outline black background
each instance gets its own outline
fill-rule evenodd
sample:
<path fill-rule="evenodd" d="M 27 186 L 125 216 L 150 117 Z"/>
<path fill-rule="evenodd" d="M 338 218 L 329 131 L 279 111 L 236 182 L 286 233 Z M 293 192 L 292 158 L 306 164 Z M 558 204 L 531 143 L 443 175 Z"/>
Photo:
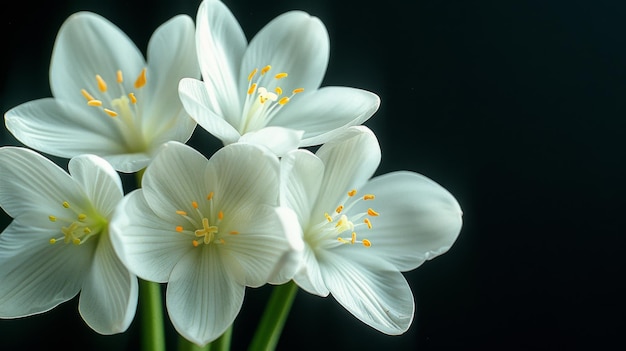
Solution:
<path fill-rule="evenodd" d="M 250 39 L 266 22 L 283 12 L 298 8 L 318 17 L 326 24 L 331 40 L 331 58 L 323 85 L 346 85 L 377 92 L 383 102 L 379 111 L 366 123 L 378 136 L 384 156 L 378 174 L 404 169 L 419 172 L 440 183 L 456 196 L 464 211 L 464 227 L 451 251 L 406 274 L 418 304 L 413 325 L 403 336 L 384 336 L 354 319 L 331 298 L 323 299 L 299 292 L 277 349 L 502 350 L 613 349 L 623 348 L 624 306 L 624 246 L 623 207 L 625 171 L 624 162 L 626 119 L 626 3 L 618 1 L 310 1 L 278 0 L 270 2 L 225 1 Z M 67 16 L 82 9 L 100 13 L 124 30 L 144 52 L 153 29 L 174 15 L 184 12 L 194 18 L 199 1 L 67 1 L 17 2 L 2 10 L 2 74 L 0 84 L 0 107 L 3 112 L 22 102 L 49 96 L 48 65 L 56 32 Z M 76 298 L 45 314 L 14 320 L 0 320 L 0 350 L 47 348 L 137 350 L 140 324 L 136 319 L 125 334 L 105 337 L 93 333 L 78 316 Z M 233 349 L 245 349 L 271 288 L 248 289 L 242 312 L 234 324 Z M 211 155 L 216 144 L 215 139 L 199 128 L 188 143 Z M 3 128 L 0 137 L 3 145 L 21 145 Z M 176 336 L 168 323 L 168 346 L 174 350 Z M 11 220 L 4 213 L 2 229 Z"/>

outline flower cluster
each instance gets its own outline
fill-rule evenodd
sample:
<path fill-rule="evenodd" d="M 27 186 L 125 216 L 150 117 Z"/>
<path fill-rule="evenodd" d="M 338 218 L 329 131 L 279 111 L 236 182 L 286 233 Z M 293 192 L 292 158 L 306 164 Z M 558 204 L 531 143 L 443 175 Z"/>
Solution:
<path fill-rule="evenodd" d="M 269 22 L 249 42 L 231 11 L 220 0 L 203 0 L 194 19 L 180 14 L 157 28 L 148 44 L 147 59 L 128 37 L 115 25 L 95 13 L 82 12 L 69 16 L 58 32 L 50 64 L 50 86 L 53 97 L 26 102 L 5 112 L 6 128 L 26 147 L 6 146 L 0 148 L 0 207 L 14 219 L 0 236 L 0 318 L 16 318 L 45 312 L 80 294 L 79 311 L 86 324 L 100 334 L 125 333 L 135 316 L 141 281 L 166 284 L 165 305 L 172 324 L 183 338 L 201 346 L 214 341 L 230 327 L 241 310 L 246 288 L 271 284 L 278 287 L 291 284 L 311 294 L 334 297 L 340 305 L 364 323 L 388 335 L 402 334 L 411 326 L 415 308 L 411 290 L 403 274 L 450 249 L 462 227 L 462 210 L 450 192 L 431 180 L 414 172 L 400 171 L 373 177 L 381 160 L 380 146 L 374 132 L 362 124 L 376 113 L 381 99 L 374 93 L 353 87 L 321 86 L 329 59 L 329 36 L 321 20 L 301 11 L 288 11 Z M 186 144 L 198 126 L 220 140 L 224 146 L 210 156 Z M 125 194 L 118 172 L 137 174 L 138 187 Z M 67 171 L 36 151 L 70 159 Z"/>

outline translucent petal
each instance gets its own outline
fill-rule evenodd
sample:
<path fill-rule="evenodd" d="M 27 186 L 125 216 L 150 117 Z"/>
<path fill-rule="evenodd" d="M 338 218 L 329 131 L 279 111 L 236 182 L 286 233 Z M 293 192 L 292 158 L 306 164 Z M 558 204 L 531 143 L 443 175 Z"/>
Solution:
<path fill-rule="evenodd" d="M 302 131 L 275 126 L 274 127 L 266 127 L 259 130 L 246 133 L 239 139 L 239 142 L 261 145 L 268 148 L 276 155 L 280 157 L 284 155 L 289 151 L 297 149 L 300 143 L 303 133 Z"/>
<path fill-rule="evenodd" d="M 68 169 L 72 177 L 83 190 L 99 214 L 108 217 L 113 211 L 124 195 L 121 181 L 119 175 L 108 162 L 101 158 L 94 155 L 80 155 L 71 159 L 68 164 Z"/>
<path fill-rule="evenodd" d="M 128 36 L 108 20 L 99 15 L 88 12 L 79 12 L 71 16 L 64 22 L 59 31 L 53 49 L 50 67 L 50 85 L 53 96 L 59 99 L 84 104 L 85 100 L 81 94 L 81 89 L 95 91 L 97 87 L 96 74 L 100 75 L 106 82 L 115 83 L 118 69 L 128 76 L 136 77 L 144 66 L 145 61 L 141 53 Z M 122 90 L 115 84 L 108 84 L 110 96 L 122 96 Z M 132 86 L 132 81 L 126 83 L 128 92 Z"/>
<path fill-rule="evenodd" d="M 0 318 L 15 318 L 45 312 L 74 297 L 79 291 L 85 278 L 89 271 L 95 246 L 97 240 L 90 240 L 81 245 L 50 244 L 49 239 L 59 234 L 48 229 L 24 225 L 14 221 L 0 235 L 0 282 Z"/>
<path fill-rule="evenodd" d="M 304 88 L 305 91 L 314 90 L 320 86 L 328 64 L 330 49 L 329 38 L 325 26 L 319 19 L 301 11 L 290 11 L 277 16 L 259 31 L 251 41 L 244 55 L 238 82 L 240 92 L 245 93 L 248 83 L 247 79 L 250 72 L 256 68 L 261 69 L 267 65 L 271 65 L 271 70 L 268 74 L 268 78 L 282 72 L 288 73 L 288 77 L 281 79 L 280 85 L 284 92 L 290 92 L 297 88 Z M 264 79 L 258 85 L 267 86 L 268 79 Z"/>
<path fill-rule="evenodd" d="M 280 201 L 281 205 L 286 206 L 294 210 L 303 228 L 308 227 L 312 208 L 316 201 L 320 186 L 323 178 L 324 170 L 324 165 L 320 159 L 307 150 L 296 150 L 281 158 L 280 162 L 281 170 L 281 178 Z"/>
<path fill-rule="evenodd" d="M 241 117 L 241 109 L 240 94 L 245 93 L 237 89 L 237 78 L 243 55 L 247 45 L 247 40 L 239 24 L 226 5 L 217 0 L 209 0 L 201 2 L 198 10 L 196 22 L 196 44 L 198 52 L 198 59 L 208 94 L 206 108 L 214 114 L 223 118 L 233 125 L 238 125 Z"/>
<path fill-rule="evenodd" d="M 377 111 L 380 104 L 380 98 L 375 94 L 364 90 L 347 87 L 324 87 L 318 90 L 297 95 L 290 100 L 269 124 L 283 126 L 304 131 L 303 139 L 300 146 L 304 147 L 322 144 L 337 137 L 343 130 L 350 126 L 359 125 L 367 120 Z"/>
<path fill-rule="evenodd" d="M 294 282 L 300 287 L 309 293 L 324 297 L 328 295 L 329 291 L 324 281 L 319 263 L 315 254 L 308 245 L 306 246 L 304 252 L 300 270 L 294 277 Z"/>
<path fill-rule="evenodd" d="M 121 333 L 127 330 L 135 315 L 138 295 L 138 285 L 137 278 L 129 272 L 116 255 L 111 244 L 108 233 L 104 232 L 100 234 L 99 244 L 96 250 L 92 267 L 83 285 L 79 302 L 79 312 L 87 324 L 98 333 L 106 335 Z"/>
<path fill-rule="evenodd" d="M 412 321 L 415 307 L 411 290 L 405 278 L 390 264 L 372 257 L 356 260 L 346 250 L 342 250 L 338 253 L 324 252 L 320 258 L 321 267 L 324 280 L 334 298 L 351 313 L 366 324 L 386 334 L 397 335 L 404 333 L 409 327 Z M 349 249 L 368 250 L 361 247 L 344 247 Z"/>
<path fill-rule="evenodd" d="M 369 250 L 371 255 L 375 255 L 393 263 L 399 270 L 404 271 L 416 268 L 425 261 L 433 258 L 447 251 L 455 241 L 461 229 L 462 223 L 462 211 L 456 199 L 445 189 L 438 184 L 424 176 L 416 173 L 404 171 L 390 173 L 374 178 L 361 188 L 365 192 L 375 194 L 376 198 L 372 201 L 362 202 L 351 209 L 350 213 L 355 213 L 367 211 L 367 207 L 372 206 L 380 215 L 376 217 L 371 217 L 372 229 L 366 232 L 367 238 L 373 243 Z"/>
<path fill-rule="evenodd" d="M 240 310 L 243 302 L 245 287 L 237 282 L 230 273 L 227 265 L 225 265 L 216 247 L 212 246 L 203 246 L 203 250 L 195 250 L 182 258 L 175 268 L 167 287 L 166 300 L 168 313 L 175 328 L 183 337 L 199 345 L 203 345 L 214 340 L 222 334 L 233 322 Z"/>

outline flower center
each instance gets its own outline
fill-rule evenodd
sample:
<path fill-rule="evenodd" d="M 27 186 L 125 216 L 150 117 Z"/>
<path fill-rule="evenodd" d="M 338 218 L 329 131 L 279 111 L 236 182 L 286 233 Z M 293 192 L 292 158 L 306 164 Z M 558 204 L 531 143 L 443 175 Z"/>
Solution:
<path fill-rule="evenodd" d="M 191 201 L 191 214 L 184 210 L 177 210 L 176 213 L 187 220 L 187 223 L 175 227 L 176 232 L 190 236 L 194 247 L 198 247 L 201 243 L 208 245 L 212 243 L 221 244 L 226 244 L 223 233 L 228 233 L 228 235 L 236 235 L 240 233 L 234 230 L 228 231 L 220 231 L 219 226 L 222 222 L 224 218 L 224 213 L 220 209 L 214 217 L 213 200 L 214 193 L 210 192 L 206 198 L 206 202 L 200 205 L 195 201 Z"/>
<path fill-rule="evenodd" d="M 116 73 L 116 81 L 121 92 L 121 96 L 117 98 L 112 98 L 105 80 L 98 74 L 95 77 L 97 85 L 97 93 L 92 94 L 85 89 L 81 89 L 81 93 L 87 101 L 87 105 L 98 108 L 106 114 L 118 121 L 118 127 L 123 136 L 128 148 L 133 151 L 139 151 L 145 149 L 145 146 L 139 130 L 140 124 L 140 106 L 137 105 L 138 99 L 135 92 L 126 93 L 123 83 L 124 81 L 122 71 L 118 70 Z M 134 84 L 134 88 L 138 90 L 144 87 L 147 81 L 146 76 L 146 67 L 140 73 Z"/>
<path fill-rule="evenodd" d="M 351 208 L 360 201 L 368 201 L 376 199 L 373 194 L 367 194 L 356 198 L 357 189 L 349 191 L 343 201 L 329 214 L 328 212 L 324 213 L 324 219 L 313 226 L 311 232 L 315 234 L 307 238 L 318 242 L 321 238 L 323 243 L 330 244 L 326 239 L 333 239 L 333 246 L 340 244 L 361 244 L 365 247 L 371 247 L 372 243 L 367 239 L 357 240 L 357 230 L 361 227 L 372 228 L 372 223 L 370 217 L 376 217 L 380 214 L 371 208 L 364 212 L 347 215 Z M 350 235 L 346 237 L 342 235 L 346 232 Z"/>
<path fill-rule="evenodd" d="M 67 201 L 62 202 L 62 207 L 71 213 L 70 217 L 49 215 L 48 219 L 52 222 L 59 222 L 63 223 L 60 230 L 63 235 L 54 239 L 54 237 L 49 240 L 50 244 L 55 244 L 58 242 L 62 241 L 66 244 L 71 243 L 75 245 L 81 245 L 101 231 L 101 228 L 104 224 L 102 219 L 89 217 L 85 214 L 79 211 L 74 210 Z"/>
<path fill-rule="evenodd" d="M 282 72 L 275 74 L 272 79 L 268 73 L 271 69 L 270 64 L 261 69 L 259 74 L 258 68 L 254 68 L 248 76 L 248 83 L 246 99 L 244 104 L 242 121 L 239 130 L 241 134 L 251 131 L 258 130 L 266 126 L 279 110 L 291 100 L 293 96 L 304 91 L 303 88 L 294 89 L 289 96 L 284 96 L 282 88 L 279 85 L 279 81 L 288 77 L 288 73 Z"/>

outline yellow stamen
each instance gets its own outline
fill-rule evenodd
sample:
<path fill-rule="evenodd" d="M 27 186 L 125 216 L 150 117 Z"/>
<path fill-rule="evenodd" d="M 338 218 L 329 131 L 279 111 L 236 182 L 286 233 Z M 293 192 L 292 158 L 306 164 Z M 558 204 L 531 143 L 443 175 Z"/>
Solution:
<path fill-rule="evenodd" d="M 213 198 L 214 194 L 215 193 L 211 192 L 207 195 L 207 200 L 211 200 Z"/>
<path fill-rule="evenodd" d="M 247 92 L 249 95 L 254 93 L 255 89 L 256 89 L 257 85 L 256 83 L 253 83 L 248 90 L 248 92 Z"/>
<path fill-rule="evenodd" d="M 346 240 L 341 237 L 338 237 L 337 240 L 342 243 L 346 244 L 350 242 Z"/>
<path fill-rule="evenodd" d="M 237 231 L 230 231 L 229 234 L 234 235 L 236 235 L 240 233 Z"/>
<path fill-rule="evenodd" d="M 375 199 L 375 196 L 372 194 L 367 194 L 363 196 L 363 200 L 371 200 Z"/>
<path fill-rule="evenodd" d="M 98 89 L 102 92 L 106 92 L 107 90 L 107 85 L 106 83 L 100 75 L 96 75 L 97 85 L 98 83 Z"/>
<path fill-rule="evenodd" d="M 268 72 L 271 68 L 271 65 L 268 65 L 264 67 L 261 71 L 261 75 L 263 75 Z"/>
<path fill-rule="evenodd" d="M 328 222 L 332 222 L 333 219 L 332 218 L 328 213 L 325 213 L 324 215 Z"/>
<path fill-rule="evenodd" d="M 372 245 L 370 241 L 366 239 L 363 239 L 362 242 L 363 246 L 368 247 L 368 248 L 372 246 L 370 245 Z"/>
<path fill-rule="evenodd" d="M 281 72 L 281 73 L 276 74 L 274 78 L 277 79 L 281 79 L 286 77 L 289 75 L 285 72 Z"/>
<path fill-rule="evenodd" d="M 222 211 L 219 211 L 218 214 L 218 219 L 221 220 L 223 219 L 224 215 Z"/>
<path fill-rule="evenodd" d="M 285 97 L 281 98 L 278 102 L 279 105 L 283 105 L 287 104 L 290 100 L 289 97 Z"/>
<path fill-rule="evenodd" d="M 52 238 L 49 240 L 50 244 L 54 244 L 58 241 L 54 238 Z"/>
<path fill-rule="evenodd" d="M 88 106 L 92 106 L 99 107 L 103 105 L 102 101 L 93 99 L 93 100 L 88 101 L 87 104 Z"/>
<path fill-rule="evenodd" d="M 70 204 L 66 201 L 65 200 L 62 204 L 63 207 L 65 208 L 69 208 L 70 206 Z"/>
<path fill-rule="evenodd" d="M 194 247 L 198 247 L 199 246 L 199 242 L 197 240 L 193 240 L 192 243 L 192 244 Z"/>
<path fill-rule="evenodd" d="M 304 91 L 304 88 L 297 88 L 293 90 L 292 93 L 295 94 L 300 93 Z"/>
<path fill-rule="evenodd" d="M 353 189 L 348 192 L 348 196 L 353 197 L 357 192 L 357 190 L 355 189 Z"/>
<path fill-rule="evenodd" d="M 195 207 L 193 208 L 198 209 L 198 203 L 196 201 L 192 201 L 192 207 Z"/>
<path fill-rule="evenodd" d="M 57 218 L 55 216 L 51 215 L 50 214 L 49 219 L 51 222 L 56 222 Z"/>
<path fill-rule="evenodd" d="M 79 221 L 84 221 L 87 217 L 86 215 L 81 213 L 82 214 L 79 214 L 77 218 L 78 218 Z"/>
<path fill-rule="evenodd" d="M 119 70 L 118 68 L 116 76 L 118 84 L 119 83 L 123 83 L 124 81 L 124 76 L 122 74 L 122 70 Z"/>
<path fill-rule="evenodd" d="M 92 100 L 95 100 L 93 96 L 88 93 L 85 89 L 81 89 L 81 93 L 85 98 L 88 102 Z"/>
<path fill-rule="evenodd" d="M 92 233 L 91 232 L 91 229 L 88 227 L 86 227 L 83 229 L 83 233 L 88 234 Z"/>
<path fill-rule="evenodd" d="M 253 70 L 252 70 L 248 76 L 248 81 L 252 81 L 250 80 L 255 76 L 258 71 L 258 69 L 256 68 Z"/>
<path fill-rule="evenodd" d="M 187 214 L 186 212 L 181 210 L 177 210 L 176 213 L 177 214 L 182 216 L 186 216 Z"/>
<path fill-rule="evenodd" d="M 72 242 L 74 243 L 72 244 L 79 245 L 81 242 L 81 240 L 77 238 L 74 238 Z"/>
<path fill-rule="evenodd" d="M 367 212 L 369 216 L 374 216 L 372 217 L 379 216 L 379 213 L 375 211 L 371 208 L 368 208 Z"/>
<path fill-rule="evenodd" d="M 134 84 L 134 87 L 138 89 L 143 87 L 144 86 L 145 86 L 147 80 L 146 77 L 146 68 L 143 68 L 141 72 L 137 78 Z"/>
<path fill-rule="evenodd" d="M 370 228 L 371 230 L 372 226 L 371 221 L 367 218 L 366 219 L 365 217 L 364 222 L 367 226 L 369 230 Z"/>
<path fill-rule="evenodd" d="M 274 89 L 277 95 L 282 95 L 283 91 L 281 90 L 283 89 L 277 86 L 275 89 Z"/>
<path fill-rule="evenodd" d="M 356 241 L 356 232 L 352 232 L 351 237 L 351 244 L 354 244 Z"/>
<path fill-rule="evenodd" d="M 118 113 L 112 110 L 104 108 L 104 112 L 108 114 L 108 115 L 112 117 L 116 117 L 118 114 Z"/>
<path fill-rule="evenodd" d="M 183 227 L 181 226 L 176 226 L 175 230 L 178 232 L 182 232 L 183 231 Z"/>
<path fill-rule="evenodd" d="M 341 213 L 344 207 L 343 205 L 339 205 L 336 209 L 335 212 L 337 213 Z"/>
<path fill-rule="evenodd" d="M 128 96 L 132 104 L 136 104 L 137 103 L 137 99 L 134 94 L 135 93 L 129 93 Z"/>

